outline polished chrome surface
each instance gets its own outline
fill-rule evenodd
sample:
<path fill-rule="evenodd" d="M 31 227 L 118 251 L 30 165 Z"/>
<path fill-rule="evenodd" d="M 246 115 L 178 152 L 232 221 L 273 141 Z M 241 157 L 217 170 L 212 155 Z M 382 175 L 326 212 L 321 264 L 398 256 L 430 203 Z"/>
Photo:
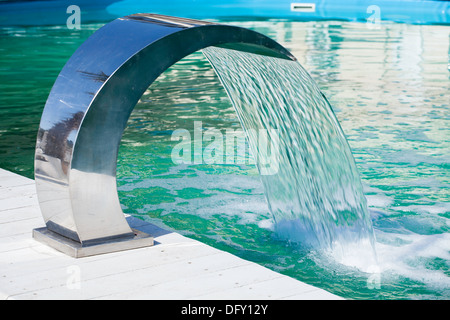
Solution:
<path fill-rule="evenodd" d="M 124 218 L 117 193 L 116 180 L 116 164 L 120 140 L 132 110 L 143 93 L 158 76 L 177 61 L 194 52 L 210 46 L 217 46 L 278 57 L 291 60 L 296 60 L 285 48 L 262 34 L 243 28 L 200 21 L 150 14 L 136 14 L 115 20 L 101 28 L 80 46 L 61 71 L 50 93 L 42 115 L 36 147 L 35 166 L 35 178 L 41 210 L 48 230 L 77 242 L 83 247 L 113 240 L 133 239 L 135 235 Z"/>

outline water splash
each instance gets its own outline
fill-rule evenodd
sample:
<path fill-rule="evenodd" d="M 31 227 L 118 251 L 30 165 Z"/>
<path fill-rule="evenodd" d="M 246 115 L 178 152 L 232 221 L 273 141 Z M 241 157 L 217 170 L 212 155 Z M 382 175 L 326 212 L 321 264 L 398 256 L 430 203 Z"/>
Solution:
<path fill-rule="evenodd" d="M 268 153 L 255 135 L 248 134 L 249 144 L 255 158 L 265 189 L 265 194 L 275 222 L 275 229 L 278 236 L 300 244 L 332 251 L 342 261 L 348 260 L 355 245 L 370 253 L 365 259 L 376 263 L 373 229 L 359 175 L 349 146 L 341 128 L 327 100 L 308 73 L 297 61 L 292 61 L 226 49 L 211 47 L 202 51 L 216 71 L 234 106 L 244 130 L 253 132 L 264 129 L 278 134 L 267 134 L 267 141 L 270 146 L 272 161 L 267 160 Z M 264 169 L 266 164 L 276 162 L 276 171 L 267 173 Z"/>

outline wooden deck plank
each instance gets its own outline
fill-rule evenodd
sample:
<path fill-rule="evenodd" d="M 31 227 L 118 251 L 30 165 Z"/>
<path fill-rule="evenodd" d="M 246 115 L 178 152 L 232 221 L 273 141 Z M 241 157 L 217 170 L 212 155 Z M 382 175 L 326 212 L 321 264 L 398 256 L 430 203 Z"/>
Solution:
<path fill-rule="evenodd" d="M 130 226 L 152 235 L 155 240 L 155 246 L 76 259 L 65 255 L 32 239 L 32 229 L 44 226 L 44 221 L 41 217 L 33 180 L 0 169 L 0 299 L 17 299 L 21 300 L 44 299 L 64 300 L 75 299 L 218 299 L 340 299 L 340 297 L 270 270 L 264 267 L 171 231 L 165 230 L 134 217 L 126 216 Z"/>

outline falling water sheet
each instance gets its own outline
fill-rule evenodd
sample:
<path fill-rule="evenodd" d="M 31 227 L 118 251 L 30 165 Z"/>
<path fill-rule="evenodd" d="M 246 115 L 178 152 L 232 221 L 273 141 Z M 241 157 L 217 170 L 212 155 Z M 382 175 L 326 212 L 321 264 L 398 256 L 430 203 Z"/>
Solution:
<path fill-rule="evenodd" d="M 331 251 L 343 261 L 353 254 L 355 247 L 365 247 L 357 252 L 366 252 L 364 263 L 369 266 L 376 263 L 373 229 L 359 175 L 349 146 L 338 122 L 327 100 L 308 73 L 298 62 L 227 49 L 211 47 L 202 51 L 214 68 L 236 110 L 239 119 L 247 135 L 265 190 L 265 195 L 275 223 L 275 229 L 278 236 L 291 242 Z M 258 133 L 266 130 L 266 139 L 262 141 Z"/>

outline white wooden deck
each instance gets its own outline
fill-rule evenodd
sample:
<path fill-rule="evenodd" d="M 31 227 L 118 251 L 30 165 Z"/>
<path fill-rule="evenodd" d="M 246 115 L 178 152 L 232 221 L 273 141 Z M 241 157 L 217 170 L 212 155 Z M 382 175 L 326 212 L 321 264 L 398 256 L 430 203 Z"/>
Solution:
<path fill-rule="evenodd" d="M 77 259 L 65 255 L 32 239 L 32 229 L 44 226 L 36 196 L 34 180 L 0 169 L 0 299 L 16 299 L 20 300 L 41 299 L 63 300 L 82 299 L 187 299 L 221 300 L 226 299 L 268 300 L 283 299 L 341 299 L 333 294 L 272 271 L 259 265 L 242 259 L 176 233 L 163 230 L 133 217 L 127 218 L 132 227 L 151 234 L 155 240 L 155 246 Z"/>

